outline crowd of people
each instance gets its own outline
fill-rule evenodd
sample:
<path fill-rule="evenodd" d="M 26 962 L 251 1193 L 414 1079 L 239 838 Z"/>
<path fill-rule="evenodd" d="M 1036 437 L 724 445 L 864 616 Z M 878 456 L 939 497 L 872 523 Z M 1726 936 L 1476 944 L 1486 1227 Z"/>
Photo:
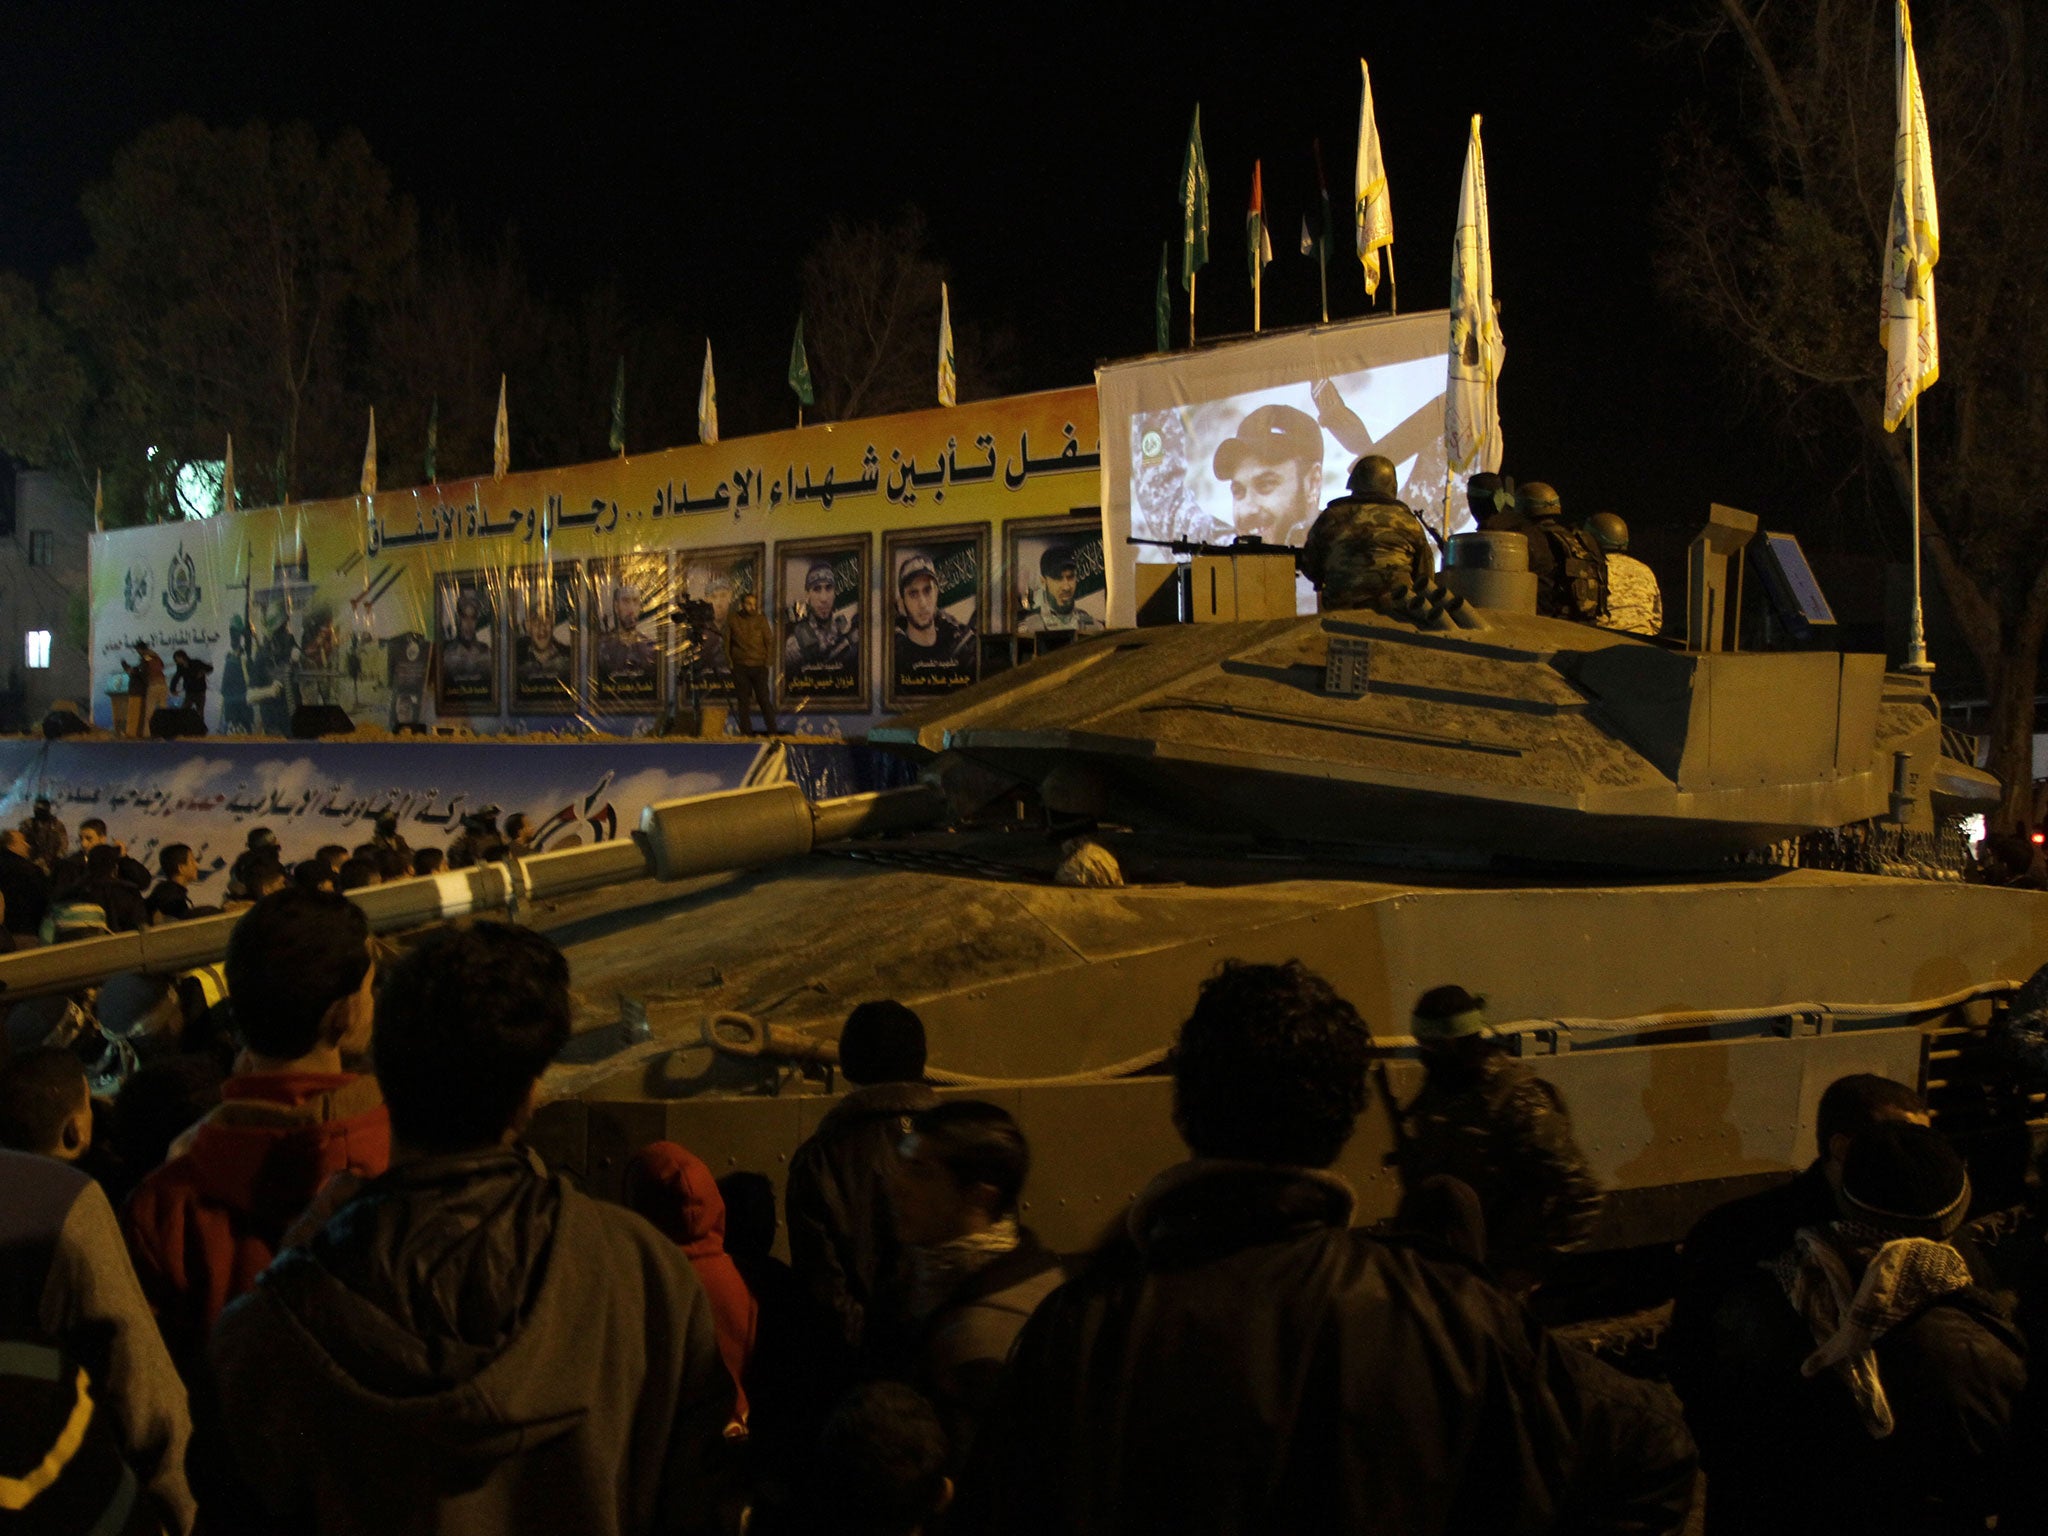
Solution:
<path fill-rule="evenodd" d="M 571 1033 L 568 963 L 545 936 L 499 922 L 444 926 L 390 955 L 344 896 L 291 879 L 257 899 L 233 926 L 221 999 L 172 1000 L 141 1034 L 137 1065 L 108 1103 L 72 1041 L 15 1050 L 0 1076 L 0 1524 L 17 1531 L 565 1532 L 1681 1531 L 1705 1471 L 1708 1532 L 2039 1530 L 2041 1470 L 2025 1359 L 2048 1318 L 2048 1248 L 2034 1212 L 1971 1216 L 1969 1178 L 1911 1090 L 1881 1077 L 1843 1078 L 1820 1101 L 1818 1159 L 1804 1174 L 1708 1215 L 1690 1237 L 1656 1382 L 1622 1370 L 1540 1325 L 1530 1302 L 1600 1222 L 1601 1201 L 1560 1094 L 1492 1035 L 1482 997 L 1436 987 L 1411 1012 L 1426 1084 L 1397 1115 L 1398 1215 L 1366 1229 L 1336 1164 L 1371 1096 L 1374 1052 L 1357 1010 L 1303 966 L 1226 962 L 1201 986 L 1169 1057 L 1174 1125 L 1190 1155 L 1153 1178 L 1092 1252 L 1055 1254 L 1023 1220 L 1034 1149 L 1008 1110 L 928 1086 L 922 1021 L 898 1001 L 863 1002 L 841 1028 L 842 1094 L 788 1163 L 782 1198 L 761 1170 L 713 1171 L 722 1149 L 656 1141 L 633 1154 L 613 1200 L 588 1194 L 525 1144 L 542 1074 Z"/>
<path fill-rule="evenodd" d="M 535 823 L 524 813 L 512 813 L 500 827 L 495 807 L 463 817 L 459 833 L 446 848 L 411 848 L 393 815 L 376 820 L 372 839 L 359 845 L 327 844 L 307 859 L 287 864 L 275 831 L 261 825 L 248 831 L 245 848 L 231 861 L 203 876 L 197 854 L 189 842 L 167 842 L 156 849 L 157 872 L 127 854 L 126 844 L 112 837 L 105 820 L 94 816 L 80 821 L 75 842 L 47 799 L 38 799 L 28 820 L 0 835 L 0 954 L 27 946 L 74 941 L 243 908 L 288 884 L 311 890 L 346 892 L 401 879 L 434 874 L 534 851 Z M 215 873 L 225 876 L 211 901 L 194 894 Z"/>

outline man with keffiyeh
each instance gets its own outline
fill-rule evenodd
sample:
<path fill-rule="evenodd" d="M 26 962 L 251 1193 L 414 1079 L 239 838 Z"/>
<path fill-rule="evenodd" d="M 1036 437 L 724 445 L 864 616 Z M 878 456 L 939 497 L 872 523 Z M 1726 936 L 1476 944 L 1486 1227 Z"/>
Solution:
<path fill-rule="evenodd" d="M 1855 1136 L 1844 1161 L 1832 1220 L 1799 1228 L 1791 1244 L 1726 1297 L 1713 1316 L 1710 1390 L 1689 1405 L 1708 1476 L 1707 1530 L 1752 1533 L 1839 1530 L 1878 1533 L 1980 1531 L 1999 1503 L 2025 1371 L 2024 1346 L 2004 1309 L 1975 1283 L 1952 1240 L 1968 1213 L 1971 1189 L 1963 1162 L 1928 1126 L 1895 1121 L 1874 1125 Z"/>

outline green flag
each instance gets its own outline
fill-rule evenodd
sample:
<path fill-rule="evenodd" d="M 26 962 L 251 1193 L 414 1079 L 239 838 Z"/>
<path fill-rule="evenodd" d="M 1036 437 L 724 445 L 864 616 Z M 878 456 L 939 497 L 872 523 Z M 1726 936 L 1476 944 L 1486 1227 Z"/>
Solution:
<path fill-rule="evenodd" d="M 1169 242 L 1163 242 L 1155 292 L 1155 316 L 1156 350 L 1162 352 L 1171 351 L 1169 297 Z"/>
<path fill-rule="evenodd" d="M 1202 145 L 1197 103 L 1181 171 L 1180 200 L 1183 217 L 1183 246 L 1181 280 L 1184 291 L 1191 288 L 1194 275 L 1208 261 L 1209 209 L 1209 174 Z"/>
<path fill-rule="evenodd" d="M 432 399 L 426 439 L 425 462 L 424 466 L 426 482 L 431 485 L 437 483 L 438 407 L 438 396 Z"/>
<path fill-rule="evenodd" d="M 622 456 L 625 452 L 625 360 L 621 354 L 617 367 L 612 401 L 609 445 L 613 452 Z"/>
<path fill-rule="evenodd" d="M 802 405 L 810 405 L 814 403 L 813 383 L 803 339 L 803 319 L 800 313 L 797 323 L 789 362 L 788 383 Z"/>

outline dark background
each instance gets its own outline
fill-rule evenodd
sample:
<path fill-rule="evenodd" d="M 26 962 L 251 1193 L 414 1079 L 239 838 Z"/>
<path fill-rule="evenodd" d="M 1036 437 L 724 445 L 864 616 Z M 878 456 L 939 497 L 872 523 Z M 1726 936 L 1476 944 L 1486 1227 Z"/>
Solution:
<path fill-rule="evenodd" d="M 1483 112 L 1495 269 L 1508 347 L 1500 400 L 1509 473 L 1556 484 L 1569 511 L 1620 510 L 1668 581 L 1709 501 L 1740 505 L 1803 535 L 1842 607 L 1875 612 L 1885 551 L 1908 547 L 1894 513 L 1830 494 L 1848 469 L 1802 463 L 1746 411 L 1744 382 L 1655 290 L 1653 211 L 1662 186 L 1664 141 L 1682 105 L 1705 96 L 1704 69 L 1736 66 L 1670 35 L 1703 9 L 1693 1 L 1076 8 L 675 7 L 654 14 L 589 4 L 547 19 L 499 7 L 44 6 L 4 0 L 0 18 L 0 261 L 37 279 L 86 253 L 77 197 L 136 131 L 180 111 L 220 124 L 303 117 L 324 131 L 356 125 L 426 217 L 450 208 L 478 243 L 514 225 L 537 287 L 563 298 L 616 277 L 630 306 L 667 306 L 710 335 L 718 350 L 722 424 L 730 435 L 786 423 L 784 374 L 802 256 L 831 218 L 884 219 L 911 203 L 929 215 L 931 249 L 950 266 L 955 321 L 972 314 L 1016 332 L 1015 387 L 1084 384 L 1098 360 L 1149 351 L 1160 241 L 1179 238 L 1174 191 L 1191 110 L 1198 99 L 1213 185 L 1212 257 L 1200 280 L 1200 330 L 1207 339 L 1250 327 L 1243 221 L 1253 157 L 1261 157 L 1276 257 L 1265 278 L 1269 326 L 1317 319 L 1316 265 L 1298 254 L 1300 217 L 1315 193 L 1310 141 L 1320 136 L 1341 236 L 1329 268 L 1333 319 L 1367 312 L 1357 263 L 1345 246 L 1362 54 L 1369 59 L 1392 197 L 1402 309 L 1443 306 L 1468 116 Z M 1185 304 L 1175 283 L 1175 344 L 1184 341 Z"/>

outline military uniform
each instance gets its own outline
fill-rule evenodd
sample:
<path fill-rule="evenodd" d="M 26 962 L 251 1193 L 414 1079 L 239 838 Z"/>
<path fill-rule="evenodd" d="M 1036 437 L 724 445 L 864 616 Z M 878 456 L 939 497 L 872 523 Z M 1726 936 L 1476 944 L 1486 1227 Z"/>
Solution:
<path fill-rule="evenodd" d="M 1538 610 L 1542 615 L 1576 621 L 1601 622 L 1608 605 L 1607 557 L 1591 536 L 1569 526 L 1555 516 L 1535 517 L 1517 507 L 1486 521 L 1485 530 L 1523 533 L 1528 544 L 1529 568 L 1538 582 Z"/>
<path fill-rule="evenodd" d="M 1643 562 L 1623 552 L 1609 551 L 1605 555 L 1607 576 L 1607 608 L 1606 627 L 1637 634 L 1652 635 L 1661 634 L 1663 626 L 1663 608 L 1660 588 L 1654 573 Z"/>
<path fill-rule="evenodd" d="M 1426 532 L 1416 514 L 1399 500 L 1353 495 L 1331 502 L 1310 529 L 1301 559 L 1301 570 L 1318 590 L 1322 610 L 1371 607 L 1397 587 L 1422 587 L 1434 572 L 1433 554 Z"/>
<path fill-rule="evenodd" d="M 1477 1192 L 1486 1219 L 1486 1257 L 1497 1273 L 1539 1278 L 1559 1256 L 1583 1244 L 1595 1226 L 1601 1205 L 1600 1189 L 1576 1144 L 1562 1100 L 1552 1086 L 1497 1047 L 1484 1051 L 1469 1075 L 1433 1068 L 1427 1085 L 1406 1113 L 1398 1166 L 1404 1190 L 1414 1190 L 1428 1177 L 1449 1174 Z"/>
<path fill-rule="evenodd" d="M 786 676 L 796 676 L 806 671 L 833 670 L 852 665 L 855 659 L 855 641 L 850 627 L 842 627 L 835 618 L 820 622 L 807 610 L 795 623 L 785 644 L 784 669 Z"/>

